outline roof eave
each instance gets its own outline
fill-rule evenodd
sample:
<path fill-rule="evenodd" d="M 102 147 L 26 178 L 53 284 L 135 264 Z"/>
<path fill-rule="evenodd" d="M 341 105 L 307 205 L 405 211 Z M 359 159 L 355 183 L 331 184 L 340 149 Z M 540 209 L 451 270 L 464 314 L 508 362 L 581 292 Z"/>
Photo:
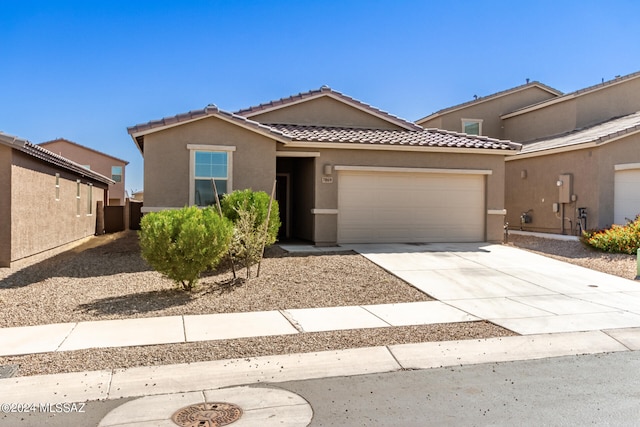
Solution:
<path fill-rule="evenodd" d="M 534 87 L 544 90 L 557 97 L 563 96 L 562 92 L 539 82 L 533 82 L 523 85 L 493 94 L 460 104 L 437 111 L 427 116 L 415 121 L 417 124 L 421 124 L 447 114 L 463 109 L 506 96 Z"/>

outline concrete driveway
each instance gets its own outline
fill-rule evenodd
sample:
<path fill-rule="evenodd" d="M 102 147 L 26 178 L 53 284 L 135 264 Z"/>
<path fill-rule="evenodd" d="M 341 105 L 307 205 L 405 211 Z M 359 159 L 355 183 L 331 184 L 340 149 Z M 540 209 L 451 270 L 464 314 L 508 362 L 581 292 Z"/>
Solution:
<path fill-rule="evenodd" d="M 434 243 L 417 245 L 409 244 L 368 244 L 348 246 L 373 262 L 433 297 L 468 314 L 487 320 L 523 335 L 640 327 L 640 283 L 566 263 L 512 247 L 483 243 L 448 244 Z"/>

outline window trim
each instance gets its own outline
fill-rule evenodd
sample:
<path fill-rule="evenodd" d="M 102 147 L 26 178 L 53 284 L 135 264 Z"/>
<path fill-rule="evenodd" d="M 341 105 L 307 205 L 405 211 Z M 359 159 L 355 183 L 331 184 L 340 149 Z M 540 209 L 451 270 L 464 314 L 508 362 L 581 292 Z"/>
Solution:
<path fill-rule="evenodd" d="M 92 216 L 93 214 L 93 193 L 92 195 L 93 188 L 93 184 L 89 183 L 87 183 L 87 210 L 86 215 L 88 216 Z"/>
<path fill-rule="evenodd" d="M 123 182 L 124 174 L 124 168 L 123 166 L 115 165 L 116 166 L 111 166 L 111 179 L 117 183 L 119 183 Z M 114 174 L 113 168 L 120 168 L 120 174 Z M 114 179 L 114 176 L 118 176 L 121 178 L 118 180 Z"/>
<path fill-rule="evenodd" d="M 79 180 L 76 180 L 76 217 L 80 217 L 81 205 L 81 194 L 80 196 L 81 189 L 80 191 L 81 184 L 81 180 L 77 179 Z"/>
<path fill-rule="evenodd" d="M 55 173 L 55 199 L 56 201 L 60 201 L 60 173 Z"/>
<path fill-rule="evenodd" d="M 207 145 L 201 144 L 188 144 L 186 148 L 190 151 L 189 156 L 189 205 L 191 206 L 195 205 L 195 152 L 225 152 L 227 155 L 227 193 L 233 192 L 233 154 L 236 150 L 236 146 Z"/>
<path fill-rule="evenodd" d="M 466 133 L 465 130 L 465 125 L 468 124 L 478 124 L 478 134 L 476 135 L 481 136 L 482 134 L 482 129 L 483 119 L 472 119 L 462 118 L 461 121 L 461 129 L 462 133 Z M 471 135 L 475 135 L 473 134 L 468 134 Z"/>

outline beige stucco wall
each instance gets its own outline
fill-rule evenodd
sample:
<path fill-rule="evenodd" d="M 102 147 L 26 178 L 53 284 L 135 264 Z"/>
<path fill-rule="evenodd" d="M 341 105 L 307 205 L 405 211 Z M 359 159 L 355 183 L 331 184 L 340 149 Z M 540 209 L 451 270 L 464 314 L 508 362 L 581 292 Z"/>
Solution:
<path fill-rule="evenodd" d="M 319 149 L 320 157 L 315 158 L 314 166 L 315 170 L 315 183 L 314 187 L 315 199 L 315 209 L 338 209 L 338 173 L 332 172 L 333 182 L 328 184 L 322 182 L 324 164 L 344 166 L 402 167 L 411 168 L 462 169 L 489 170 L 493 171 L 486 179 L 486 209 L 504 209 L 504 160 L 502 155 L 428 152 L 403 152 L 368 150 Z M 315 214 L 313 218 L 313 236 L 312 240 L 318 244 L 331 244 L 337 242 L 337 214 Z M 486 237 L 487 241 L 501 241 L 503 232 L 503 216 L 487 215 L 486 222 L 487 226 Z"/>
<path fill-rule="evenodd" d="M 69 243 L 95 234 L 96 220 L 96 206 L 98 201 L 104 201 L 104 191 L 107 185 L 81 179 L 80 204 L 80 215 L 77 215 L 76 176 L 37 161 L 28 155 L 14 151 L 11 172 L 12 176 L 11 201 L 11 260 L 13 261 Z M 93 213 L 88 215 L 87 208 L 89 182 L 95 185 L 91 186 Z M 60 172 L 60 198 L 56 201 L 55 172 Z"/>
<path fill-rule="evenodd" d="M 374 116 L 368 113 L 345 104 L 333 98 L 326 96 L 321 97 L 268 112 L 251 116 L 250 118 L 261 123 L 288 124 L 297 124 L 323 126 L 331 126 L 364 128 L 387 129 L 401 129 L 400 127 L 380 118 Z"/>
<path fill-rule="evenodd" d="M 542 108 L 504 119 L 503 122 L 505 138 L 516 142 L 529 141 L 568 132 L 590 126 L 617 117 L 634 113 L 640 110 L 640 76 L 629 80 L 624 80 L 619 83 L 609 85 L 601 89 L 567 97 L 564 101 L 550 104 Z"/>
<path fill-rule="evenodd" d="M 12 182 L 11 171 L 12 149 L 0 144 L 0 267 L 6 267 L 10 265 L 11 257 L 11 186 Z"/>
<path fill-rule="evenodd" d="M 436 128 L 449 130 L 457 132 L 462 132 L 462 119 L 482 119 L 482 135 L 503 139 L 505 138 L 502 121 L 499 117 L 503 114 L 514 111 L 525 106 L 533 104 L 556 97 L 548 91 L 532 86 L 522 90 L 473 104 L 450 112 L 446 112 L 430 120 L 420 120 L 416 122 L 426 128 Z"/>
<path fill-rule="evenodd" d="M 107 155 L 88 149 L 84 147 L 61 140 L 44 144 L 43 147 L 53 152 L 69 159 L 81 165 L 89 165 L 91 170 L 96 172 L 108 178 L 112 178 L 112 166 L 122 166 L 122 181 L 109 185 L 109 200 L 117 200 L 116 205 L 123 206 L 125 201 L 125 191 L 126 163 Z"/>
<path fill-rule="evenodd" d="M 256 191 L 264 191 L 270 194 L 275 179 L 276 163 L 275 157 L 276 141 L 262 135 L 215 117 L 204 119 L 150 134 L 145 136 L 144 155 L 145 209 L 173 207 L 180 208 L 190 204 L 189 196 L 190 174 L 190 150 L 186 147 L 190 144 L 228 146 L 235 146 L 237 150 L 232 153 L 232 190 L 250 188 Z"/>
<path fill-rule="evenodd" d="M 572 193 L 577 196 L 576 202 L 565 204 L 565 217 L 572 221 L 565 221 L 566 234 L 570 233 L 570 224 L 575 224 L 577 207 L 586 207 L 588 215 L 587 224 L 588 229 L 605 228 L 611 225 L 614 219 L 614 186 L 615 164 L 640 163 L 639 135 L 633 135 L 626 138 L 595 147 L 556 154 L 529 158 L 515 157 L 506 162 L 506 193 L 507 219 L 512 229 L 520 228 L 520 213 L 531 209 L 532 222 L 524 226 L 525 230 L 556 233 L 561 231 L 561 222 L 560 215 L 553 212 L 552 204 L 559 201 L 559 192 L 556 182 L 560 174 L 570 174 L 572 178 Z M 521 178 L 522 170 L 526 171 L 526 178 Z"/>

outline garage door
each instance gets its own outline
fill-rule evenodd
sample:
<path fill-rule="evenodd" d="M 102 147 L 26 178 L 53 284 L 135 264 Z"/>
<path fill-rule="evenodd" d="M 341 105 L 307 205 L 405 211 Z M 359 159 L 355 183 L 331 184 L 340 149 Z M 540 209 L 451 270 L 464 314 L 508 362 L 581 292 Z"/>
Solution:
<path fill-rule="evenodd" d="M 469 242 L 484 241 L 485 232 L 485 180 L 483 175 L 426 173 L 384 172 L 340 171 L 338 175 L 338 242 L 344 243 L 409 242 Z"/>
<path fill-rule="evenodd" d="M 640 169 L 630 169 L 628 170 L 619 170 L 615 172 L 614 197 L 614 224 L 625 225 L 628 219 L 634 219 L 640 212 Z"/>

